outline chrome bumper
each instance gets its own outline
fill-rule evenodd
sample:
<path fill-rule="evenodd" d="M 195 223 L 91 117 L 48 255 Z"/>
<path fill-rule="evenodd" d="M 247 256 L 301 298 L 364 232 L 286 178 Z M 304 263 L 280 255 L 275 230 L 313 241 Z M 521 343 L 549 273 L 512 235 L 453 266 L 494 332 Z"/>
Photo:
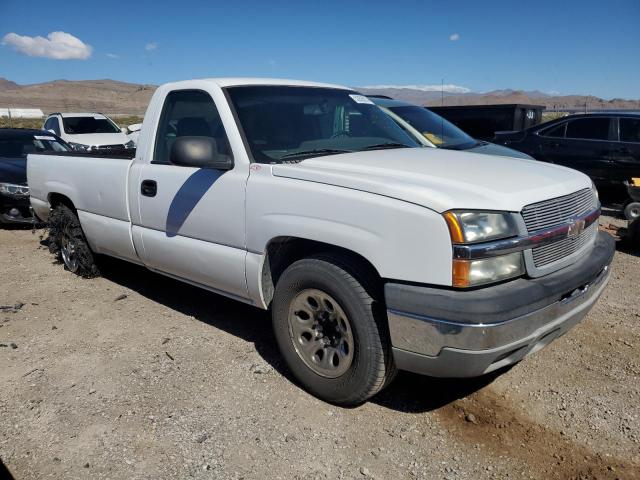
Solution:
<path fill-rule="evenodd" d="M 489 287 L 496 289 L 499 296 L 491 296 L 492 292 L 477 290 L 472 298 L 456 296 L 461 294 L 424 287 L 408 287 L 403 290 L 409 292 L 407 298 L 397 294 L 398 286 L 392 286 L 388 292 L 387 309 L 393 353 L 398 368 L 428 375 L 443 377 L 465 377 L 478 376 L 516 362 L 547 345 L 581 321 L 595 303 L 608 283 L 614 246 L 612 238 L 602 238 L 592 256 L 598 259 L 584 259 L 584 265 L 574 267 L 582 270 L 571 278 L 570 273 L 557 272 L 554 279 L 539 279 L 521 282 L 538 286 L 545 281 L 542 290 L 558 292 L 555 300 L 538 303 L 525 291 L 510 293 L 515 287 L 505 284 L 500 287 Z M 508 306 L 506 310 L 495 307 L 498 314 L 482 313 L 488 308 L 490 312 L 506 292 L 506 296 L 517 297 L 517 307 Z M 424 292 L 421 302 L 424 311 L 439 311 L 443 317 L 402 311 L 403 302 L 419 311 L 418 296 Z M 573 289 L 561 296 L 561 285 Z"/>
<path fill-rule="evenodd" d="M 506 321 L 486 324 L 473 324 L 452 322 L 425 317 L 388 309 L 389 322 L 394 326 L 391 330 L 392 343 L 394 347 L 432 356 L 439 354 L 442 349 L 447 347 L 465 350 L 485 350 L 492 349 L 530 337 L 535 337 L 579 316 L 581 318 L 588 312 L 602 292 L 608 281 L 610 268 L 605 267 L 598 277 L 591 283 L 574 292 L 569 296 L 553 304 L 529 314 Z"/>

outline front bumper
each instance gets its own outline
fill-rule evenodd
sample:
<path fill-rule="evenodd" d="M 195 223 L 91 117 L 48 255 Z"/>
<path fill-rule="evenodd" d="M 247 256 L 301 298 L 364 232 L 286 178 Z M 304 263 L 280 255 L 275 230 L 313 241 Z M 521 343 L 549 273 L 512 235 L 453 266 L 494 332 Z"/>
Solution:
<path fill-rule="evenodd" d="M 9 197 L 4 195 L 0 195 L 0 224 L 29 224 L 33 223 L 34 219 L 30 206 L 29 197 L 17 198 Z"/>
<path fill-rule="evenodd" d="M 542 348 L 565 333 L 582 319 L 595 303 L 608 282 L 615 246 L 613 238 L 605 233 L 599 233 L 592 251 L 580 261 L 555 273 L 533 279 L 520 279 L 493 286 L 470 291 L 465 291 L 392 283 L 385 284 L 385 295 L 394 357 L 398 368 L 437 377 L 469 377 L 478 376 L 517 362 L 526 356 Z"/>

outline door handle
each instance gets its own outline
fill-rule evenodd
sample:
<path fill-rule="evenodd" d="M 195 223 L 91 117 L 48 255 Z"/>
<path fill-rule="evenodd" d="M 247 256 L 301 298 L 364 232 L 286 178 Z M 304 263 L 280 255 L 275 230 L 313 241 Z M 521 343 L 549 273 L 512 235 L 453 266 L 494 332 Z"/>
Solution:
<path fill-rule="evenodd" d="M 155 197 L 157 193 L 157 182 L 153 180 L 143 180 L 141 184 L 141 194 L 144 196 L 151 197 Z"/>

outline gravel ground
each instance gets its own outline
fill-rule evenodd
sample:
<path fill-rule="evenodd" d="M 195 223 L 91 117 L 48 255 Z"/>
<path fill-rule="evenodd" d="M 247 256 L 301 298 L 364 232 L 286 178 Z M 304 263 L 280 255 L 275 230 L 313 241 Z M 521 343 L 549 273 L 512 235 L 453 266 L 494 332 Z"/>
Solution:
<path fill-rule="evenodd" d="M 16 479 L 81 478 L 351 479 L 356 478 L 399 479 L 616 479 L 640 478 L 640 251 L 617 251 L 611 281 L 601 300 L 581 324 L 553 344 L 502 374 L 475 380 L 438 380 L 402 373 L 387 390 L 359 408 L 344 409 L 318 401 L 296 386 L 279 358 L 267 313 L 115 260 L 103 260 L 103 278 L 84 280 L 64 271 L 39 244 L 39 232 L 0 229 L 1 268 L 0 305 L 17 307 L 0 310 L 0 457 Z M 605 225 L 617 221 L 603 217 Z"/>

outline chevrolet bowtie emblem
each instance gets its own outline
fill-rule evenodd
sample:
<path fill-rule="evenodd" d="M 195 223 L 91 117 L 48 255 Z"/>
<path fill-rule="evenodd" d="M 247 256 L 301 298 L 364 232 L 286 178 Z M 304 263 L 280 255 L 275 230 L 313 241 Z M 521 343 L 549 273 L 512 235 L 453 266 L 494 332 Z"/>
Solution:
<path fill-rule="evenodd" d="M 569 222 L 569 227 L 567 233 L 567 238 L 575 239 L 584 231 L 585 225 L 585 219 L 570 219 Z"/>

